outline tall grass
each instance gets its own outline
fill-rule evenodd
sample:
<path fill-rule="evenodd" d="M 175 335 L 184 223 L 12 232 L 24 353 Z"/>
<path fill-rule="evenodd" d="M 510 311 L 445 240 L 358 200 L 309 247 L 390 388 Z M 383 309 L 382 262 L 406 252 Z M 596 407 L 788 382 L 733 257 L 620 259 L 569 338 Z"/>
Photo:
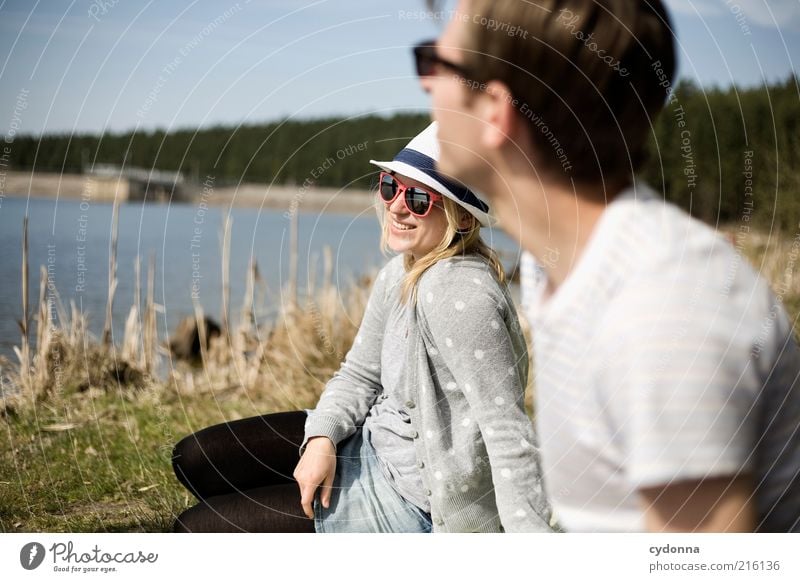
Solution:
<path fill-rule="evenodd" d="M 291 279 L 282 291 L 277 314 L 273 322 L 265 326 L 256 325 L 255 312 L 267 306 L 256 305 L 255 286 L 262 283 L 256 261 L 250 261 L 242 306 L 235 324 L 229 321 L 229 267 L 231 220 L 225 220 L 221 237 L 222 255 L 222 332 L 219 336 L 201 339 L 201 366 L 172 360 L 165 346 L 167 338 L 159 338 L 156 323 L 157 311 L 164 309 L 154 301 L 155 258 L 150 256 L 147 274 L 147 289 L 143 312 L 141 307 L 140 258 L 136 257 L 134 299 L 125 322 L 123 338 L 119 346 L 112 339 L 111 310 L 118 282 L 116 276 L 116 240 L 118 213 L 114 211 L 112 220 L 106 317 L 100 342 L 88 332 L 87 315 L 78 311 L 73 303 L 67 314 L 55 289 L 51 286 L 51 298 L 47 297 L 47 272 L 42 266 L 36 326 L 36 342 L 34 351 L 29 344 L 30 322 L 28 301 L 27 238 L 27 218 L 23 226 L 23 254 L 21 344 L 16 350 L 18 362 L 2 371 L 6 386 L 3 404 L 7 412 L 42 401 L 57 394 L 72 394 L 95 390 L 137 390 L 151 386 L 180 395 L 241 392 L 262 403 L 266 410 L 295 408 L 313 405 L 326 381 L 338 368 L 358 329 L 371 285 L 371 277 L 363 277 L 341 290 L 332 281 L 333 264 L 331 249 L 324 249 L 324 275 L 321 285 L 311 278 L 304 297 L 297 298 L 297 281 Z M 195 314 L 200 334 L 205 332 L 203 308 L 195 304 Z M 158 374 L 165 355 L 168 366 L 164 374 Z"/>

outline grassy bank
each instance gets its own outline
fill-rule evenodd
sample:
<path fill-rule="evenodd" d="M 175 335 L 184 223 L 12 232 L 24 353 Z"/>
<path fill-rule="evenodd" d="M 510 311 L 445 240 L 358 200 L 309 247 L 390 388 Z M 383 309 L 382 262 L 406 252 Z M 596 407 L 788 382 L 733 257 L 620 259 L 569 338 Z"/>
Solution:
<path fill-rule="evenodd" d="M 277 319 L 268 329 L 255 328 L 252 316 L 258 268 L 250 268 L 242 313 L 223 321 L 223 334 L 213 338 L 197 363 L 173 361 L 164 351 L 156 332 L 152 283 L 153 263 L 148 267 L 148 289 L 138 290 L 120 347 L 112 345 L 107 337 L 93 338 L 87 331 L 85 318 L 74 308 L 68 311 L 57 300 L 47 301 L 45 272 L 40 275 L 40 301 L 35 316 L 23 317 L 22 328 L 37 342 L 20 346 L 17 362 L 1 362 L 0 379 L 7 397 L 2 408 L 0 447 L 0 532 L 153 532 L 168 531 L 175 516 L 194 501 L 173 476 L 170 460 L 173 445 L 182 437 L 208 425 L 266 413 L 312 407 L 326 382 L 339 366 L 357 331 L 372 281 L 370 275 L 338 289 L 331 281 L 331 256 L 326 254 L 323 280 L 311 284 L 306 294 L 298 298 L 291 284 L 285 290 Z M 773 285 L 797 323 L 800 312 L 800 281 L 791 239 L 753 234 L 733 242 Z M 109 289 L 115 289 L 113 256 Z M 227 312 L 228 296 L 223 292 L 223 312 Z M 223 261 L 227 262 L 228 250 L 223 246 Z"/>
<path fill-rule="evenodd" d="M 62 373 L 63 388 L 37 398 L 15 396 L 4 411 L 2 446 L 0 452 L 0 531 L 166 531 L 175 515 L 190 505 L 189 495 L 174 479 L 170 462 L 172 447 L 182 437 L 208 425 L 266 413 L 313 406 L 326 381 L 338 367 L 344 351 L 356 333 L 367 286 L 351 289 L 353 310 L 335 304 L 333 312 L 321 311 L 317 304 L 308 302 L 285 314 L 263 340 L 270 347 L 259 354 L 240 351 L 227 333 L 214 340 L 205 355 L 204 367 L 175 361 L 165 381 L 144 373 L 131 375 L 118 350 L 111 349 L 101 362 L 78 350 L 73 355 L 84 364 Z M 318 331 L 320 318 L 336 326 L 337 334 L 327 339 Z"/>
<path fill-rule="evenodd" d="M 109 392 L 76 395 L 38 406 L 7 420 L 0 466 L 4 480 L 0 485 L 0 531 L 97 532 L 154 532 L 169 531 L 174 516 L 191 504 L 188 492 L 179 485 L 171 471 L 171 448 L 180 437 L 209 425 L 290 407 L 288 398 L 284 407 L 271 405 L 271 398 L 261 399 L 243 390 L 230 390 L 223 394 L 181 395 L 157 385 L 135 393 Z M 309 398 L 300 405 L 313 405 L 313 399 Z"/>

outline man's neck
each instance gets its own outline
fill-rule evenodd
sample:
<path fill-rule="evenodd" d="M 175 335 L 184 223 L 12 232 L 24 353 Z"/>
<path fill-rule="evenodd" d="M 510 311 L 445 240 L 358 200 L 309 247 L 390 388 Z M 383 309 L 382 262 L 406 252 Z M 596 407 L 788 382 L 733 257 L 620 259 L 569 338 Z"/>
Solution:
<path fill-rule="evenodd" d="M 606 206 L 602 192 L 579 191 L 567 186 L 541 181 L 539 177 L 522 174 L 504 177 L 505 191 L 514 195 L 492 197 L 501 224 L 508 234 L 517 240 L 522 248 L 530 252 L 547 272 L 549 282 L 548 295 L 552 294 L 562 285 L 574 268 L 582 255 Z M 618 191 L 607 193 L 610 200 Z"/>

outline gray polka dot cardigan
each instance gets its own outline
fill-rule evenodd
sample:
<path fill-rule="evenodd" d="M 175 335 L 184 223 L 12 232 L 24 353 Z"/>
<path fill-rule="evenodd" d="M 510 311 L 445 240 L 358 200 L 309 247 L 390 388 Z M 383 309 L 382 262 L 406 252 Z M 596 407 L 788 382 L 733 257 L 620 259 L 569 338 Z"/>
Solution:
<path fill-rule="evenodd" d="M 531 423 L 524 410 L 524 389 L 528 372 L 527 350 L 509 291 L 497 283 L 486 260 L 476 256 L 455 257 L 437 262 L 419 279 L 416 305 L 404 310 L 404 317 L 394 320 L 386 315 L 399 301 L 399 289 L 404 273 L 402 256 L 396 256 L 379 272 L 356 341 L 341 368 L 328 383 L 316 409 L 308 415 L 303 446 L 310 437 L 325 435 L 337 444 L 352 434 L 388 396 L 401 407 L 408 420 L 410 438 L 400 444 L 413 447 L 421 473 L 422 493 L 429 499 L 434 532 L 549 532 L 551 513 L 545 498 L 537 443 Z M 397 356 L 404 369 L 404 381 L 393 387 L 394 394 L 386 395 L 381 384 L 381 340 L 391 324 L 405 327 L 400 331 L 407 339 L 406 354 Z"/>

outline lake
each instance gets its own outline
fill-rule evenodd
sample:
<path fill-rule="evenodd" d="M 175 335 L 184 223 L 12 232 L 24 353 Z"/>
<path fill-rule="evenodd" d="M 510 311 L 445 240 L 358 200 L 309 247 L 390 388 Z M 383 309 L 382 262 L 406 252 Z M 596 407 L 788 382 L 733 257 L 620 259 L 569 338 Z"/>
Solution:
<path fill-rule="evenodd" d="M 136 256 L 141 257 L 141 294 L 145 301 L 148 256 L 154 255 L 156 263 L 155 301 L 164 308 L 158 315 L 159 340 L 164 340 L 182 318 L 193 314 L 193 294 L 209 316 L 221 320 L 221 237 L 224 218 L 229 215 L 232 221 L 230 252 L 230 321 L 235 324 L 243 302 L 248 264 L 255 258 L 263 284 L 262 301 L 257 290 L 256 317 L 258 323 L 268 322 L 278 309 L 289 278 L 290 217 L 283 211 L 244 208 L 202 207 L 191 204 L 145 204 L 140 202 L 120 204 L 117 253 L 117 285 L 112 313 L 114 342 L 122 342 L 125 320 L 134 301 Z M 0 354 L 16 360 L 12 347 L 20 344 L 22 248 L 23 216 L 28 215 L 31 326 L 38 307 L 40 264 L 48 267 L 49 276 L 67 309 L 71 299 L 88 317 L 90 331 L 99 337 L 102 332 L 107 299 L 112 213 L 112 205 L 76 200 L 0 197 L 0 346 Z M 314 272 L 318 284 L 323 278 L 323 248 L 330 247 L 333 260 L 333 282 L 345 291 L 350 281 L 381 266 L 388 260 L 379 250 L 380 229 L 375 214 L 370 211 L 359 216 L 313 212 L 298 213 L 298 285 L 301 295 Z M 515 264 L 519 247 L 498 229 L 484 229 L 484 240 L 500 251 L 507 268 Z"/>

